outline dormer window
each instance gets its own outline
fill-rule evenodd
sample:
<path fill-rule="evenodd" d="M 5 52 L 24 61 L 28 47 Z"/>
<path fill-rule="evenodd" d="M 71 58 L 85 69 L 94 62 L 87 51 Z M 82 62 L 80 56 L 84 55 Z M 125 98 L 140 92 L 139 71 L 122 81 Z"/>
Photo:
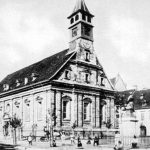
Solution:
<path fill-rule="evenodd" d="M 16 87 L 20 86 L 21 82 L 20 84 L 19 80 L 16 80 Z"/>
<path fill-rule="evenodd" d="M 4 92 L 5 91 L 9 90 L 9 85 L 8 84 L 4 84 L 3 87 Z"/>
<path fill-rule="evenodd" d="M 70 70 L 66 70 L 65 73 L 65 79 L 66 79 L 70 80 L 71 76 L 71 71 Z"/>
<path fill-rule="evenodd" d="M 89 51 L 85 51 L 85 59 L 86 61 L 90 61 L 90 52 Z"/>
<path fill-rule="evenodd" d="M 26 85 L 28 82 L 28 78 L 24 78 L 24 84 Z"/>
<path fill-rule="evenodd" d="M 101 86 L 105 86 L 104 83 L 104 78 L 102 76 L 101 81 Z"/>
<path fill-rule="evenodd" d="M 38 75 L 36 73 L 32 73 L 31 78 L 32 76 L 32 81 L 35 81 L 37 79 Z"/>

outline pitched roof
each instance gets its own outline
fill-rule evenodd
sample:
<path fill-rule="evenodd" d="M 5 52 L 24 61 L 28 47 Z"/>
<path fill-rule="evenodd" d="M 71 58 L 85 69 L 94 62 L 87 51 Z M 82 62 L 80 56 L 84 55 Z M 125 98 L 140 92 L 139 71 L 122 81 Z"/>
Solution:
<path fill-rule="evenodd" d="M 115 77 L 111 79 L 110 80 L 113 86 L 115 86 L 116 82 L 116 77 Z"/>
<path fill-rule="evenodd" d="M 77 1 L 72 13 L 68 18 L 69 18 L 75 14 L 80 11 L 88 14 L 92 16 L 93 18 L 93 16 L 88 9 L 84 1 L 85 0 L 77 0 Z"/>
<path fill-rule="evenodd" d="M 28 82 L 27 85 L 28 85 L 49 79 L 57 72 L 70 57 L 72 54 L 73 53 L 67 54 L 68 50 L 69 49 L 66 49 L 56 54 L 42 60 L 36 63 L 10 74 L 3 79 L 0 83 L 0 91 L 2 94 L 3 90 L 3 86 L 4 84 L 8 84 L 10 88 L 8 89 L 10 90 L 18 88 L 17 86 L 16 88 L 16 81 L 18 80 L 20 83 L 19 87 L 21 87 L 25 86 L 24 81 L 25 78 L 28 78 Z M 32 80 L 32 74 L 35 74 L 37 77 L 37 79 L 33 81 Z"/>

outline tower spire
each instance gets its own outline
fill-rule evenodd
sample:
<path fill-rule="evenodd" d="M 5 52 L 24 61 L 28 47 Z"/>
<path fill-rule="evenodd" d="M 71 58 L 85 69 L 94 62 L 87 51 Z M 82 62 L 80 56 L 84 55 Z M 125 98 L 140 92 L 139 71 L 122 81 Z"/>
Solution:
<path fill-rule="evenodd" d="M 87 7 L 84 0 L 77 0 L 76 3 L 75 7 L 74 8 L 72 13 L 68 18 L 72 17 L 73 15 L 79 12 L 80 12 L 90 15 L 92 17 L 94 17 L 90 12 Z"/>

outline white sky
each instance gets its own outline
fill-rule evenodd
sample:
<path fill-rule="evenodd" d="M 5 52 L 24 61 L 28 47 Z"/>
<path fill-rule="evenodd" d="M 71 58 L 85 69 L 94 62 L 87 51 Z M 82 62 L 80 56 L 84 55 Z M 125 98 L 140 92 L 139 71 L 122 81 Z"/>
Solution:
<path fill-rule="evenodd" d="M 150 54 L 150 8 L 149 10 L 150 0 L 85 0 L 88 8 L 95 16 L 93 24 L 94 24 L 94 40 L 95 38 L 94 47 L 100 61 L 109 78 L 116 76 L 119 72 L 122 77 L 129 87 L 136 85 L 141 88 L 150 88 L 150 60 L 149 62 Z M 67 18 L 73 10 L 76 0 L 0 0 L 0 71 L 0 81 L 7 75 L 24 67 L 41 60 L 57 52 L 68 48 L 69 37 L 69 33 L 68 29 L 69 25 Z"/>

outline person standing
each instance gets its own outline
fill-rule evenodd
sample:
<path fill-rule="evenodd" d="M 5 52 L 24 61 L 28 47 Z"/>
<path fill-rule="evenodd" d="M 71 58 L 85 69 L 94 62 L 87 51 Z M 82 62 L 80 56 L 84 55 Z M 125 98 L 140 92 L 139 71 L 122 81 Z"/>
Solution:
<path fill-rule="evenodd" d="M 62 146 L 66 144 L 65 141 L 65 137 L 66 139 L 65 134 L 65 132 L 62 132 L 61 138 L 62 144 Z"/>
<path fill-rule="evenodd" d="M 71 144 L 75 144 L 75 138 L 73 134 L 70 135 Z"/>
<path fill-rule="evenodd" d="M 30 135 L 28 137 L 28 141 L 29 145 L 32 145 L 32 134 L 30 132 Z"/>
<path fill-rule="evenodd" d="M 81 147 L 80 148 L 82 147 L 81 138 L 80 140 L 80 135 L 78 135 L 77 142 L 77 147 Z"/>
<path fill-rule="evenodd" d="M 123 145 L 121 141 L 119 140 L 117 145 L 115 145 L 114 150 L 123 150 Z"/>

